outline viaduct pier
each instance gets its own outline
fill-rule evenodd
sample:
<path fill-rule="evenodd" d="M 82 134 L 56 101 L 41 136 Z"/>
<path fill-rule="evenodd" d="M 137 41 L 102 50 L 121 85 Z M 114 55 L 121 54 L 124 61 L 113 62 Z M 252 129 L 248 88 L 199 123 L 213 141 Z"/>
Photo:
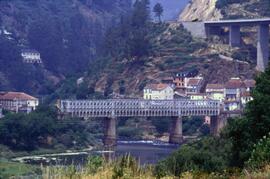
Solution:
<path fill-rule="evenodd" d="M 171 143 L 178 144 L 182 143 L 183 139 L 182 130 L 182 118 L 188 116 L 211 116 L 211 132 L 213 135 L 217 135 L 224 122 L 220 114 L 221 105 L 219 101 L 211 100 L 152 100 L 130 99 L 110 99 L 108 100 L 60 100 L 58 105 L 60 112 L 63 117 L 67 115 L 73 117 L 77 117 L 86 119 L 95 118 L 101 118 L 104 122 L 104 137 L 103 141 L 105 146 L 112 146 L 116 145 L 116 125 L 118 116 L 119 117 L 171 117 L 172 127 L 170 133 L 169 142 Z"/>
<path fill-rule="evenodd" d="M 269 54 L 269 30 L 270 18 L 263 18 L 261 19 L 245 19 L 223 20 L 214 21 L 194 22 L 181 22 L 186 29 L 190 31 L 193 36 L 195 36 L 203 38 L 207 38 L 211 36 L 212 35 L 221 35 L 221 29 L 225 27 L 229 27 L 229 45 L 232 47 L 240 47 L 241 45 L 241 27 L 248 26 L 258 26 L 257 35 L 257 70 L 260 71 L 265 71 L 266 67 L 268 66 Z"/>

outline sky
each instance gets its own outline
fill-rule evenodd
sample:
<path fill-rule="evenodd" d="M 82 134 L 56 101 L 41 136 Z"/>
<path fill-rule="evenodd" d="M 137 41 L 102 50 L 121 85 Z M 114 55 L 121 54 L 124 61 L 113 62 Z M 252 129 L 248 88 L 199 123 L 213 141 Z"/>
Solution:
<path fill-rule="evenodd" d="M 156 3 L 161 3 L 163 7 L 164 11 L 164 13 L 162 19 L 165 20 L 175 20 L 178 16 L 180 13 L 188 3 L 191 0 L 151 0 L 151 11 Z M 154 19 L 154 14 L 152 14 L 152 15 Z"/>

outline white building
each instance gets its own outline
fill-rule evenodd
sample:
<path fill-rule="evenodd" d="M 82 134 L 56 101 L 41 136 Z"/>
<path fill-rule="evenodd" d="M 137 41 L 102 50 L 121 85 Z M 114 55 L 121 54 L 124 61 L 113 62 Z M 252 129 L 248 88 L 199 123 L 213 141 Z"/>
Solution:
<path fill-rule="evenodd" d="M 225 110 L 228 111 L 235 111 L 240 110 L 242 109 L 241 104 L 241 93 L 245 91 L 245 85 L 241 79 L 239 78 L 231 78 L 225 85 L 225 100 L 224 102 L 225 106 Z"/>
<path fill-rule="evenodd" d="M 209 98 L 215 100 L 223 101 L 225 98 L 225 89 L 224 85 L 220 84 L 207 84 L 206 89 L 206 93 L 208 97 Z"/>
<path fill-rule="evenodd" d="M 204 100 L 208 99 L 207 95 L 203 93 L 193 93 L 195 94 L 190 94 L 189 96 L 191 100 Z"/>
<path fill-rule="evenodd" d="M 0 119 L 4 117 L 3 112 L 0 104 Z"/>
<path fill-rule="evenodd" d="M 159 84 L 151 84 L 147 85 L 144 89 L 144 99 L 149 100 L 170 100 L 174 99 L 174 90 L 171 85 L 161 83 Z"/>
<path fill-rule="evenodd" d="M 21 53 L 22 59 L 23 57 L 23 62 L 26 63 L 38 63 L 38 64 L 42 63 L 41 57 L 39 52 L 35 50 L 23 50 Z"/>
<path fill-rule="evenodd" d="M 19 112 L 24 112 L 28 113 L 36 109 L 39 104 L 39 100 L 36 98 L 24 93 L 20 92 L 0 92 L 0 105 L 1 105 L 3 109 L 18 113 Z"/>
<path fill-rule="evenodd" d="M 241 103 L 243 107 L 245 107 L 247 103 L 253 100 L 253 98 L 250 93 L 249 91 L 244 91 L 246 92 L 242 92 L 241 97 Z"/>

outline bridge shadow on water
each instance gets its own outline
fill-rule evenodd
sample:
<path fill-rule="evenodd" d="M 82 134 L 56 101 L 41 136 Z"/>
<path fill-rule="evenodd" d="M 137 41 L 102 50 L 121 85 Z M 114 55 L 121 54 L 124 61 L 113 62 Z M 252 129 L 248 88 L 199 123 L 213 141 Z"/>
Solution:
<path fill-rule="evenodd" d="M 159 161 L 164 159 L 179 148 L 181 146 L 179 145 L 166 143 L 158 141 L 118 141 L 116 146 L 113 147 L 105 148 L 105 152 L 101 155 L 104 156 L 107 161 L 112 161 L 124 155 L 128 154 L 136 159 L 140 164 L 140 165 L 151 164 L 155 164 Z"/>

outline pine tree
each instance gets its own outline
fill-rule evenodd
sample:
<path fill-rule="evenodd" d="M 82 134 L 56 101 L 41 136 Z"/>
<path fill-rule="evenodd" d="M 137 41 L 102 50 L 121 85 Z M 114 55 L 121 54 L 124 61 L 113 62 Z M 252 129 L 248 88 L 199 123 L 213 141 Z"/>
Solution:
<path fill-rule="evenodd" d="M 158 17 L 160 24 L 161 22 L 161 17 L 163 13 L 163 8 L 161 4 L 159 3 L 158 3 L 154 6 L 153 11 L 154 12 L 156 17 Z"/>

